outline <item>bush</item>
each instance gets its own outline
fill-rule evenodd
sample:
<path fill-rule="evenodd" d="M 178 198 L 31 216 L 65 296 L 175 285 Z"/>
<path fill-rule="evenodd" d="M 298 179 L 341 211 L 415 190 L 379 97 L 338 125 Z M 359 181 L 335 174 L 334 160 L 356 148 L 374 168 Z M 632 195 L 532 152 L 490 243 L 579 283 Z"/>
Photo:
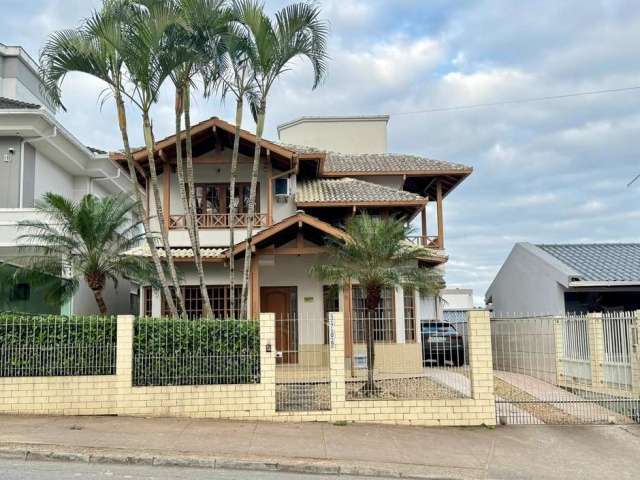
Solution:
<path fill-rule="evenodd" d="M 64 376 L 87 375 L 115 375 L 116 363 L 116 344 L 117 326 L 116 319 L 112 317 L 70 317 L 50 315 L 40 315 L 0 313 L 0 377 Z"/>
<path fill-rule="evenodd" d="M 197 320 L 151 319 L 145 318 L 136 320 L 134 331 L 134 356 L 133 385 L 138 386 L 236 384 L 258 383 L 260 370 L 260 343 L 259 326 L 257 322 L 233 320 Z"/>

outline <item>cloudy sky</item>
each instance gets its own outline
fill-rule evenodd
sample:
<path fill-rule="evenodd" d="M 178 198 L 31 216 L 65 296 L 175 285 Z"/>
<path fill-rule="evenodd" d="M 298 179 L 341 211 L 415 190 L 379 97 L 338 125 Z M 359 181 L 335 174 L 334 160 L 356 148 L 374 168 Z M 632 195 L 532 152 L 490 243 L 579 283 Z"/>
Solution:
<path fill-rule="evenodd" d="M 390 114 L 389 139 L 390 151 L 419 154 L 473 166 L 475 172 L 444 202 L 448 252 L 447 279 L 450 286 L 473 287 L 477 304 L 515 242 L 553 243 L 566 242 L 638 241 L 640 237 L 640 181 L 629 189 L 626 185 L 640 170 L 640 90 L 559 100 L 425 114 L 405 114 L 411 111 L 640 85 L 640 3 L 636 0 L 533 0 L 518 2 L 511 0 L 326 0 L 318 2 L 331 25 L 330 75 L 322 87 L 310 92 L 311 70 L 303 63 L 283 78 L 271 98 L 266 133 L 274 138 L 277 124 L 301 115 Z M 23 45 L 34 58 L 51 30 L 75 26 L 100 1 L 76 0 L 1 0 L 0 43 Z M 103 87 L 86 77 L 72 76 L 65 83 L 64 98 L 69 111 L 59 119 L 85 143 L 104 148 L 121 147 L 111 103 L 100 106 L 97 96 Z M 168 90 L 153 113 L 157 136 L 170 134 L 173 122 L 171 96 Z M 232 106 L 197 98 L 193 114 L 196 121 L 214 115 L 232 120 Z M 266 1 L 272 10 L 288 2 Z M 137 144 L 141 142 L 139 130 L 132 135 Z"/>

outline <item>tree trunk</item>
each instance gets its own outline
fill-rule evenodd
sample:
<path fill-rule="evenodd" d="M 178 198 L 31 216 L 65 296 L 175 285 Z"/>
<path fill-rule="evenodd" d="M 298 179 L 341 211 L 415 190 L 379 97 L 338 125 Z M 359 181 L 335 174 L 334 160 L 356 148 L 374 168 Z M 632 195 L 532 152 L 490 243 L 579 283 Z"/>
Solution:
<path fill-rule="evenodd" d="M 248 203 L 246 241 L 242 283 L 241 312 L 241 317 L 245 318 L 247 314 L 248 292 L 248 283 L 251 260 L 251 239 L 253 231 L 253 219 L 255 212 L 255 201 L 260 162 L 261 150 L 261 142 L 265 119 L 266 105 L 262 100 L 257 111 L 256 140 L 252 170 L 250 193 L 250 198 Z M 251 312 L 254 317 L 259 312 Z M 256 291 L 252 293 L 258 294 Z"/>
<path fill-rule="evenodd" d="M 190 106 L 189 86 L 176 89 L 176 154 L 178 178 L 180 194 L 185 212 L 186 225 L 189 235 L 200 285 L 204 314 L 205 318 L 213 318 L 213 312 L 211 306 L 204 274 L 202 261 L 197 223 L 197 219 L 194 202 L 189 201 L 185 187 L 185 180 L 182 153 L 181 130 L 181 116 L 184 110 L 185 118 L 186 143 L 187 163 L 191 165 L 189 180 L 189 191 L 193 192 L 194 188 L 193 183 L 193 169 L 191 135 L 190 114 L 189 116 Z"/>
<path fill-rule="evenodd" d="M 100 289 L 92 289 L 96 303 L 97 303 L 100 313 L 102 316 L 106 316 L 108 312 L 108 310 L 102 294 L 102 290 Z"/>
<path fill-rule="evenodd" d="M 377 390 L 374 377 L 375 355 L 374 330 L 374 323 L 377 309 L 379 305 L 381 297 L 381 287 L 377 286 L 367 286 L 366 291 L 365 305 L 367 312 L 367 319 L 365 328 L 365 332 L 367 344 L 367 369 L 368 371 L 367 382 L 364 388 L 364 392 L 369 395 L 374 395 Z"/>
<path fill-rule="evenodd" d="M 167 301 L 167 304 L 172 316 L 178 317 L 178 314 L 164 270 L 156 248 L 155 240 L 151 233 L 150 221 L 147 213 L 145 209 L 144 204 L 137 180 L 137 176 L 128 136 L 125 106 L 121 95 L 117 90 L 115 93 L 119 125 L 122 137 L 125 154 L 128 166 L 129 174 L 132 180 L 136 203 L 137 214 L 141 220 L 145 231 L 145 238 L 160 282 Z"/>
<path fill-rule="evenodd" d="M 235 258 L 233 254 L 233 250 L 235 245 L 235 215 L 237 210 L 235 203 L 235 189 L 237 173 L 237 168 L 239 152 L 240 133 L 243 113 L 243 99 L 241 95 L 236 102 L 235 131 L 232 157 L 230 181 L 230 193 L 231 203 L 229 213 L 229 229 L 230 233 L 229 250 L 229 271 L 230 299 L 230 308 L 233 317 L 235 315 Z"/>
<path fill-rule="evenodd" d="M 154 139 L 148 112 L 143 112 L 143 122 L 144 136 L 151 177 L 151 183 L 158 220 L 162 242 L 165 252 L 165 256 L 178 302 L 179 310 L 179 315 L 186 319 L 186 312 L 183 297 L 173 259 L 168 236 L 168 230 L 163 220 L 164 216 L 158 181 L 154 155 Z M 165 169 L 171 167 L 166 164 Z"/>

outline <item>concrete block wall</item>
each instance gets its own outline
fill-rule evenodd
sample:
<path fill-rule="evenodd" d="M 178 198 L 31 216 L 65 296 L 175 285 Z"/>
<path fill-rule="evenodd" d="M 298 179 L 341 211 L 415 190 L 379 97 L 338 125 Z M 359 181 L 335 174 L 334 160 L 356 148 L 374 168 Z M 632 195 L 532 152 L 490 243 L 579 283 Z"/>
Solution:
<path fill-rule="evenodd" d="M 0 413 L 71 415 L 94 415 L 111 414 L 137 416 L 161 416 L 245 419 L 286 422 L 319 421 L 338 421 L 422 425 L 495 425 L 495 412 L 489 319 L 488 312 L 473 311 L 469 313 L 469 331 L 472 398 L 437 400 L 346 400 L 344 350 L 344 323 L 342 313 L 331 313 L 333 332 L 329 353 L 331 377 L 331 410 L 312 412 L 275 412 L 275 393 L 276 352 L 275 345 L 275 316 L 271 314 L 260 314 L 261 380 L 259 384 L 237 385 L 132 387 L 133 337 L 133 316 L 118 316 L 118 340 L 116 374 L 104 376 L 0 378 Z"/>

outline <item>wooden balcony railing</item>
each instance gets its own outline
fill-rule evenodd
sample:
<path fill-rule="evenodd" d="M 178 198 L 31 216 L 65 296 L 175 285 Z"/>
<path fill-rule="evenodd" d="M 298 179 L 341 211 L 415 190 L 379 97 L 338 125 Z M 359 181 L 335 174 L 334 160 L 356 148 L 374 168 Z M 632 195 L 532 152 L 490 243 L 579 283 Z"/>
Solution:
<path fill-rule="evenodd" d="M 408 236 L 407 239 L 410 242 L 418 246 L 421 246 L 426 248 L 430 248 L 441 249 L 442 247 L 438 236 Z"/>
<path fill-rule="evenodd" d="M 199 229 L 220 229 L 229 228 L 230 222 L 230 214 L 197 214 L 197 221 Z M 183 214 L 179 215 L 169 215 L 169 229 L 186 229 L 186 215 Z M 267 225 L 267 213 L 255 213 L 253 216 L 253 227 L 263 227 Z M 248 215 L 244 213 L 239 213 L 233 215 L 235 227 L 246 227 L 249 220 Z"/>

